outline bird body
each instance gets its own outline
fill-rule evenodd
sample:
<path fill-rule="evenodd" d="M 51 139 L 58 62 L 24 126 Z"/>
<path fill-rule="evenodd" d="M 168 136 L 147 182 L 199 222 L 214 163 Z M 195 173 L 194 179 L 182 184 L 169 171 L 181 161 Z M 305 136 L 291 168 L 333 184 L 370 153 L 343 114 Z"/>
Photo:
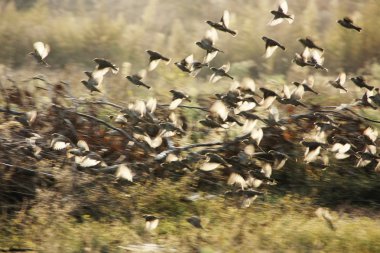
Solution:
<path fill-rule="evenodd" d="M 341 25 L 341 26 L 345 28 L 350 29 L 357 30 L 355 31 L 361 32 L 362 28 L 358 26 L 354 25 L 353 21 L 352 19 L 348 17 L 344 17 L 344 18 L 337 21 L 337 23 Z"/>
<path fill-rule="evenodd" d="M 34 51 L 29 53 L 29 55 L 31 55 L 35 58 L 37 62 L 46 66 L 50 66 L 44 60 L 48 55 L 50 51 L 50 46 L 47 44 L 40 41 L 33 43 Z"/>
<path fill-rule="evenodd" d="M 237 34 L 237 32 L 230 29 L 229 30 L 229 25 L 230 15 L 228 11 L 226 10 L 225 10 L 221 19 L 220 22 L 206 21 L 206 23 L 210 25 L 212 27 L 220 31 L 229 33 L 230 34 L 233 36 L 236 36 Z"/>
<path fill-rule="evenodd" d="M 149 55 L 149 65 L 148 70 L 151 71 L 155 69 L 158 65 L 161 60 L 166 61 L 168 65 L 169 64 L 171 60 L 170 58 L 166 57 L 159 53 L 151 50 L 146 50 L 146 51 Z"/>
<path fill-rule="evenodd" d="M 263 36 L 262 39 L 263 40 L 265 41 L 265 57 L 268 58 L 271 56 L 278 47 L 282 49 L 283 50 L 285 50 L 285 47 L 276 41 L 267 37 Z"/>

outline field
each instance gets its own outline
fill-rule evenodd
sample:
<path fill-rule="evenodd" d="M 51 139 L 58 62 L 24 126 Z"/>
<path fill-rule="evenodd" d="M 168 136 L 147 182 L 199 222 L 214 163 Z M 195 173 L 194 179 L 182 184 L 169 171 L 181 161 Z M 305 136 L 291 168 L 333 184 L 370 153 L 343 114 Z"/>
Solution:
<path fill-rule="evenodd" d="M 351 1 L 288 1 L 290 13 L 295 13 L 294 23 L 284 22 L 276 26 L 267 26 L 277 1 L 195 1 L 191 4 L 172 0 L 112 1 L 95 0 L 77 1 L 36 0 L 28 1 L 8 0 L 0 5 L 0 132 L 0 252 L 296 252 L 380 252 L 380 189 L 378 139 L 380 82 L 379 43 L 380 8 L 375 0 Z M 177 68 L 179 62 L 191 53 L 199 61 L 210 55 L 196 45 L 210 28 L 205 20 L 219 21 L 225 10 L 229 10 L 232 28 L 238 31 L 236 38 L 219 30 L 215 46 L 223 50 L 194 77 L 194 65 L 188 64 L 190 74 Z M 309 65 L 301 68 L 293 61 L 296 51 L 304 56 L 303 50 L 318 51 L 326 60 L 319 65 L 306 61 Z M 279 48 L 267 59 L 262 35 L 274 38 L 286 46 L 284 51 Z M 167 65 L 164 59 L 151 71 L 147 49 L 159 52 L 172 59 Z M 340 26 L 335 20 L 349 15 L 363 29 L 360 33 Z M 41 60 L 28 53 L 36 49 L 35 41 L 42 41 L 36 48 L 50 46 L 49 54 Z M 324 48 L 323 52 L 303 46 L 298 40 L 308 36 Z M 215 69 L 230 64 L 229 73 L 213 84 Z M 125 77 L 145 73 L 142 80 L 150 89 L 130 81 Z M 304 92 L 291 83 L 304 81 L 316 92 Z M 370 88 L 358 87 L 350 78 L 363 76 Z M 157 228 L 151 228 L 145 214 L 159 220 Z M 93 58 L 108 59 L 105 67 Z M 200 218 L 201 228 L 190 221 Z M 343 76 L 347 79 L 339 89 L 338 85 Z M 177 107 L 172 103 L 182 94 Z M 246 110 L 242 104 L 255 106 Z"/>

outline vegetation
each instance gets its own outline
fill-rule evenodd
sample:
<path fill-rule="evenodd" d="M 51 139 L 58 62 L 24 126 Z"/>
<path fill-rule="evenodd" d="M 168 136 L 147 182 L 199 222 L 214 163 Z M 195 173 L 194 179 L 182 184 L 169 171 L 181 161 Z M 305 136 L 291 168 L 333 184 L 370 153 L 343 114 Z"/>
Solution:
<path fill-rule="evenodd" d="M 140 246 L 149 243 L 160 245 L 165 252 L 380 252 L 379 229 L 380 178 L 372 165 L 356 168 L 357 156 L 338 161 L 331 153 L 329 167 L 322 169 L 303 162 L 305 149 L 299 142 L 315 134 L 314 119 L 298 119 L 297 115 L 311 115 L 325 106 L 338 106 L 343 103 L 351 103 L 362 96 L 362 91 L 348 81 L 346 85 L 350 92 L 344 96 L 326 84 L 344 70 L 349 76 L 364 75 L 371 85 L 380 87 L 379 43 L 380 7 L 376 0 L 289 1 L 290 10 L 297 15 L 293 25 L 282 24 L 283 29 L 266 26 L 276 2 L 264 1 L 235 0 L 179 2 L 175 0 L 107 1 L 41 0 L 27 1 L 7 0 L 0 4 L 0 64 L 0 245 L 0 251 L 27 248 L 37 252 L 126 252 L 122 247 Z M 255 146 L 255 152 L 277 150 L 288 154 L 289 158 L 282 169 L 274 170 L 271 179 L 278 184 L 259 187 L 260 195 L 247 209 L 242 207 L 243 198 L 227 195 L 227 191 L 238 191 L 239 187 L 227 185 L 230 170 L 200 171 L 197 161 L 186 167 L 177 167 L 157 158 L 168 150 L 183 158 L 198 154 L 203 158 L 207 152 L 215 152 L 227 159 L 236 156 L 252 140 L 241 137 L 241 129 L 235 126 L 226 131 L 209 129 L 199 124 L 215 99 L 214 94 L 227 92 L 231 84 L 230 80 L 222 80 L 216 84 L 209 83 L 210 70 L 202 70 L 196 78 L 189 77 L 172 64 L 193 52 L 196 59 L 202 59 L 204 54 L 194 43 L 202 37 L 208 27 L 204 20 L 218 20 L 225 8 L 231 12 L 231 26 L 239 31 L 237 38 L 222 34 L 216 44 L 226 52 L 220 53 L 210 65 L 218 67 L 230 60 L 230 73 L 239 82 L 245 77 L 254 78 L 257 87 L 265 87 L 281 93 L 282 84 L 306 79 L 313 74 L 319 96 L 305 95 L 306 109 L 277 103 L 281 119 L 287 126 L 287 131 L 269 125 L 263 143 Z M 135 122 L 129 118 L 127 125 L 114 122 L 115 116 L 135 102 L 156 97 L 159 103 L 153 119 L 161 123 L 169 121 L 170 89 L 185 91 L 193 100 L 174 111 L 188 124 L 186 133 L 167 139 L 155 149 L 133 135 L 137 126 L 145 130 L 154 128 L 146 116 Z M 93 151 L 99 154 L 109 166 L 98 168 L 83 168 L 68 158 L 65 151 L 51 150 L 52 133 L 62 133 L 74 143 L 84 139 Z M 345 110 L 330 112 L 341 128 L 339 134 L 353 139 L 369 126 L 375 129 L 380 118 L 377 110 L 354 106 L 351 111 Z M 296 39 L 309 35 L 325 48 L 327 73 L 310 68 L 301 68 L 290 62 L 296 52 L 301 52 L 303 48 Z M 118 75 L 106 74 L 101 94 L 91 94 L 79 81 L 85 78 L 83 71 L 93 69 L 94 57 L 107 58 L 121 68 Z M 156 50 L 173 58 L 169 66 L 161 65 L 147 77 L 146 83 L 152 86 L 151 91 L 133 85 L 124 78 L 148 65 L 146 49 Z M 44 41 L 53 48 L 46 60 L 52 67 L 47 68 L 38 65 L 27 54 L 35 41 Z M 286 52 L 277 52 L 269 59 L 264 59 L 263 34 L 276 39 L 286 46 Z M 337 25 L 336 20 L 348 14 L 365 29 L 360 34 L 348 32 Z M 133 182 L 115 176 L 118 160 L 128 164 L 134 175 Z M 151 214 L 161 217 L 159 225 L 154 231 L 146 231 L 143 214 Z M 335 230 L 315 213 L 318 207 L 330 209 Z M 31 133 L 41 134 L 38 144 L 42 149 L 40 157 L 27 144 Z M 194 215 L 201 217 L 203 229 L 197 229 L 185 220 Z M 24 119 L 27 112 L 38 111 L 37 119 L 31 123 Z M 214 142 L 229 143 L 193 148 L 186 148 L 193 144 Z M 353 141 L 359 151 L 363 146 L 359 138 Z M 250 164 L 252 170 L 258 170 L 262 164 Z M 269 117 L 267 112 L 258 112 L 259 117 Z"/>

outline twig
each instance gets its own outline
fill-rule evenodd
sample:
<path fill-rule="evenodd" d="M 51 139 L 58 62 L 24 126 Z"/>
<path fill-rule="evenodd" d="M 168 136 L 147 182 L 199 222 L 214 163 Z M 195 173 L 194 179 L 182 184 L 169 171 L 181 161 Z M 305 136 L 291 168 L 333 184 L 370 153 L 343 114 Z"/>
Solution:
<path fill-rule="evenodd" d="M 132 136 L 128 133 L 122 129 L 115 127 L 108 123 L 100 119 L 90 115 L 74 111 L 72 111 L 68 109 L 55 104 L 52 105 L 52 106 L 57 109 L 72 113 L 92 120 L 102 124 L 107 127 L 120 133 L 130 141 L 132 141 L 138 146 L 146 151 L 147 151 L 147 149 L 144 145 L 140 143 Z"/>
<path fill-rule="evenodd" d="M 210 111 L 206 108 L 201 107 L 193 106 L 179 105 L 178 107 L 182 108 L 193 109 L 201 110 L 207 112 L 208 112 Z M 164 104 L 160 105 L 157 106 L 161 107 L 167 107 L 171 105 L 168 104 Z"/>
<path fill-rule="evenodd" d="M 14 167 L 21 170 L 25 170 L 26 171 L 35 173 L 44 175 L 50 177 L 50 178 L 54 178 L 54 176 L 52 174 L 44 172 L 34 170 L 18 166 L 6 163 L 0 162 L 1 165 L 4 165 L 10 167 Z"/>

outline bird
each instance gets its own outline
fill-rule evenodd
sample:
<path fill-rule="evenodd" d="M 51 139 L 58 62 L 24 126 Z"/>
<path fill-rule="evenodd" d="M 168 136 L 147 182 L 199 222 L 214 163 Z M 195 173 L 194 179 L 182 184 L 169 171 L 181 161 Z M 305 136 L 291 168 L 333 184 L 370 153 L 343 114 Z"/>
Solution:
<path fill-rule="evenodd" d="M 169 91 L 171 92 L 173 96 L 172 101 L 169 106 L 169 109 L 172 110 L 176 109 L 180 103 L 184 100 L 188 100 L 186 101 L 191 102 L 189 95 L 186 94 L 182 92 L 178 91 L 172 89 L 172 90 Z"/>
<path fill-rule="evenodd" d="M 272 10 L 271 12 L 274 16 L 272 20 L 270 21 L 268 25 L 273 26 L 277 25 L 283 22 L 285 18 L 291 25 L 294 21 L 294 15 L 289 15 L 287 14 L 288 10 L 288 5 L 286 1 L 287 0 L 280 0 L 279 2 L 279 6 L 277 10 Z"/>
<path fill-rule="evenodd" d="M 207 30 L 204 37 L 199 41 L 195 43 L 197 46 L 206 51 L 205 63 L 208 63 L 215 58 L 218 52 L 224 53 L 223 52 L 223 51 L 219 49 L 214 46 L 216 42 L 218 39 L 218 35 L 215 29 L 214 28 L 210 28 L 212 29 Z"/>
<path fill-rule="evenodd" d="M 33 44 L 34 51 L 30 52 L 29 55 L 33 56 L 37 62 L 44 65 L 48 67 L 50 65 L 43 60 L 48 56 L 48 55 L 50 51 L 50 46 L 47 44 L 40 41 L 38 41 Z"/>
<path fill-rule="evenodd" d="M 145 220 L 145 230 L 150 232 L 156 229 L 158 225 L 161 218 L 153 215 L 143 215 L 143 217 Z"/>
<path fill-rule="evenodd" d="M 194 61 L 193 54 L 190 55 L 178 62 L 173 63 L 181 70 L 184 72 L 191 74 L 191 76 L 195 77 L 203 67 L 208 67 L 209 65 L 206 61 L 206 56 L 203 61 L 204 62 L 200 62 Z"/>
<path fill-rule="evenodd" d="M 379 106 L 380 106 L 380 95 L 379 88 L 377 88 L 373 89 L 376 91 L 376 94 L 368 97 L 374 102 L 372 103 L 374 103 Z"/>
<path fill-rule="evenodd" d="M 101 84 L 103 79 L 103 76 L 98 76 L 96 79 L 93 75 L 93 72 L 86 71 L 84 72 L 87 76 L 88 78 L 87 82 L 86 80 L 82 80 L 81 82 L 91 93 L 95 91 L 98 92 L 102 92 L 97 88 L 102 85 Z"/>
<path fill-rule="evenodd" d="M 335 88 L 339 89 L 345 92 L 348 92 L 348 90 L 344 87 L 343 86 L 346 80 L 346 74 L 343 72 L 341 72 L 337 78 L 337 79 L 333 81 L 331 79 L 328 83 Z"/>
<path fill-rule="evenodd" d="M 351 77 L 350 79 L 354 84 L 360 88 L 365 88 L 371 91 L 372 90 L 374 89 L 374 86 L 372 86 L 368 85 L 364 77 L 362 76 L 359 76 L 355 77 Z"/>
<path fill-rule="evenodd" d="M 62 150 L 67 148 L 71 146 L 72 146 L 72 142 L 66 137 L 62 135 L 57 133 L 53 133 L 52 135 L 52 139 L 50 143 L 50 148 L 52 148 L 54 150 Z"/>
<path fill-rule="evenodd" d="M 324 51 L 324 49 L 316 45 L 310 38 L 306 37 L 307 38 L 301 38 L 297 40 L 303 45 L 303 46 L 312 50 L 314 49 L 318 50 L 322 52 Z"/>
<path fill-rule="evenodd" d="M 126 164 L 120 164 L 117 168 L 115 175 L 116 179 L 120 179 L 121 178 L 127 180 L 131 182 L 133 182 L 134 173 L 132 171 Z"/>
<path fill-rule="evenodd" d="M 337 23 L 341 25 L 341 26 L 345 28 L 350 29 L 357 30 L 355 31 L 361 32 L 362 28 L 353 24 L 353 20 L 352 19 L 348 17 L 344 17 L 344 18 L 337 21 Z"/>
<path fill-rule="evenodd" d="M 146 51 L 149 55 L 149 65 L 148 70 L 151 71 L 155 69 L 158 65 L 161 60 L 166 61 L 168 65 L 169 64 L 171 60 L 170 58 L 166 57 L 159 53 L 151 50 L 146 50 Z"/>
<path fill-rule="evenodd" d="M 230 69 L 230 63 L 228 62 L 229 63 L 225 64 L 218 68 L 213 67 L 209 68 L 214 72 L 211 76 L 209 81 L 213 83 L 215 83 L 223 77 L 227 77 L 233 80 L 234 78 L 228 74 L 227 73 Z"/>
<path fill-rule="evenodd" d="M 185 220 L 195 227 L 201 229 L 203 229 L 203 226 L 202 226 L 200 217 L 196 216 L 193 216 L 188 218 Z"/>
<path fill-rule="evenodd" d="M 265 41 L 265 57 L 268 58 L 271 56 L 278 47 L 285 51 L 285 47 L 276 41 L 267 37 L 263 36 L 262 39 L 263 40 Z"/>
<path fill-rule="evenodd" d="M 292 82 L 292 84 L 294 84 L 297 88 L 301 86 L 303 87 L 304 92 L 311 92 L 315 94 L 316 95 L 320 94 L 319 93 L 312 89 L 312 88 L 314 84 L 314 79 L 311 75 L 308 80 L 308 82 L 305 78 L 302 83 L 296 82 Z M 297 93 L 296 91 L 293 93 Z M 302 96 L 301 97 L 302 99 Z"/>
<path fill-rule="evenodd" d="M 225 10 L 221 19 L 220 22 L 206 21 L 206 23 L 210 25 L 212 27 L 220 31 L 229 33 L 230 34 L 233 36 L 235 36 L 237 35 L 237 31 L 236 31 L 229 29 L 229 25 L 230 15 L 228 11 L 229 10 Z"/>
<path fill-rule="evenodd" d="M 108 73 L 109 70 L 111 70 L 113 74 L 117 74 L 119 70 L 119 68 L 115 65 L 109 61 L 105 59 L 101 58 L 96 58 L 92 60 L 97 64 L 97 65 L 92 73 L 92 76 L 96 79 L 103 78 L 104 75 Z"/>
<path fill-rule="evenodd" d="M 142 86 L 148 89 L 151 89 L 151 87 L 145 84 L 142 80 L 146 75 L 146 70 L 144 69 L 135 74 L 126 76 L 127 79 L 132 83 L 138 86 Z"/>

